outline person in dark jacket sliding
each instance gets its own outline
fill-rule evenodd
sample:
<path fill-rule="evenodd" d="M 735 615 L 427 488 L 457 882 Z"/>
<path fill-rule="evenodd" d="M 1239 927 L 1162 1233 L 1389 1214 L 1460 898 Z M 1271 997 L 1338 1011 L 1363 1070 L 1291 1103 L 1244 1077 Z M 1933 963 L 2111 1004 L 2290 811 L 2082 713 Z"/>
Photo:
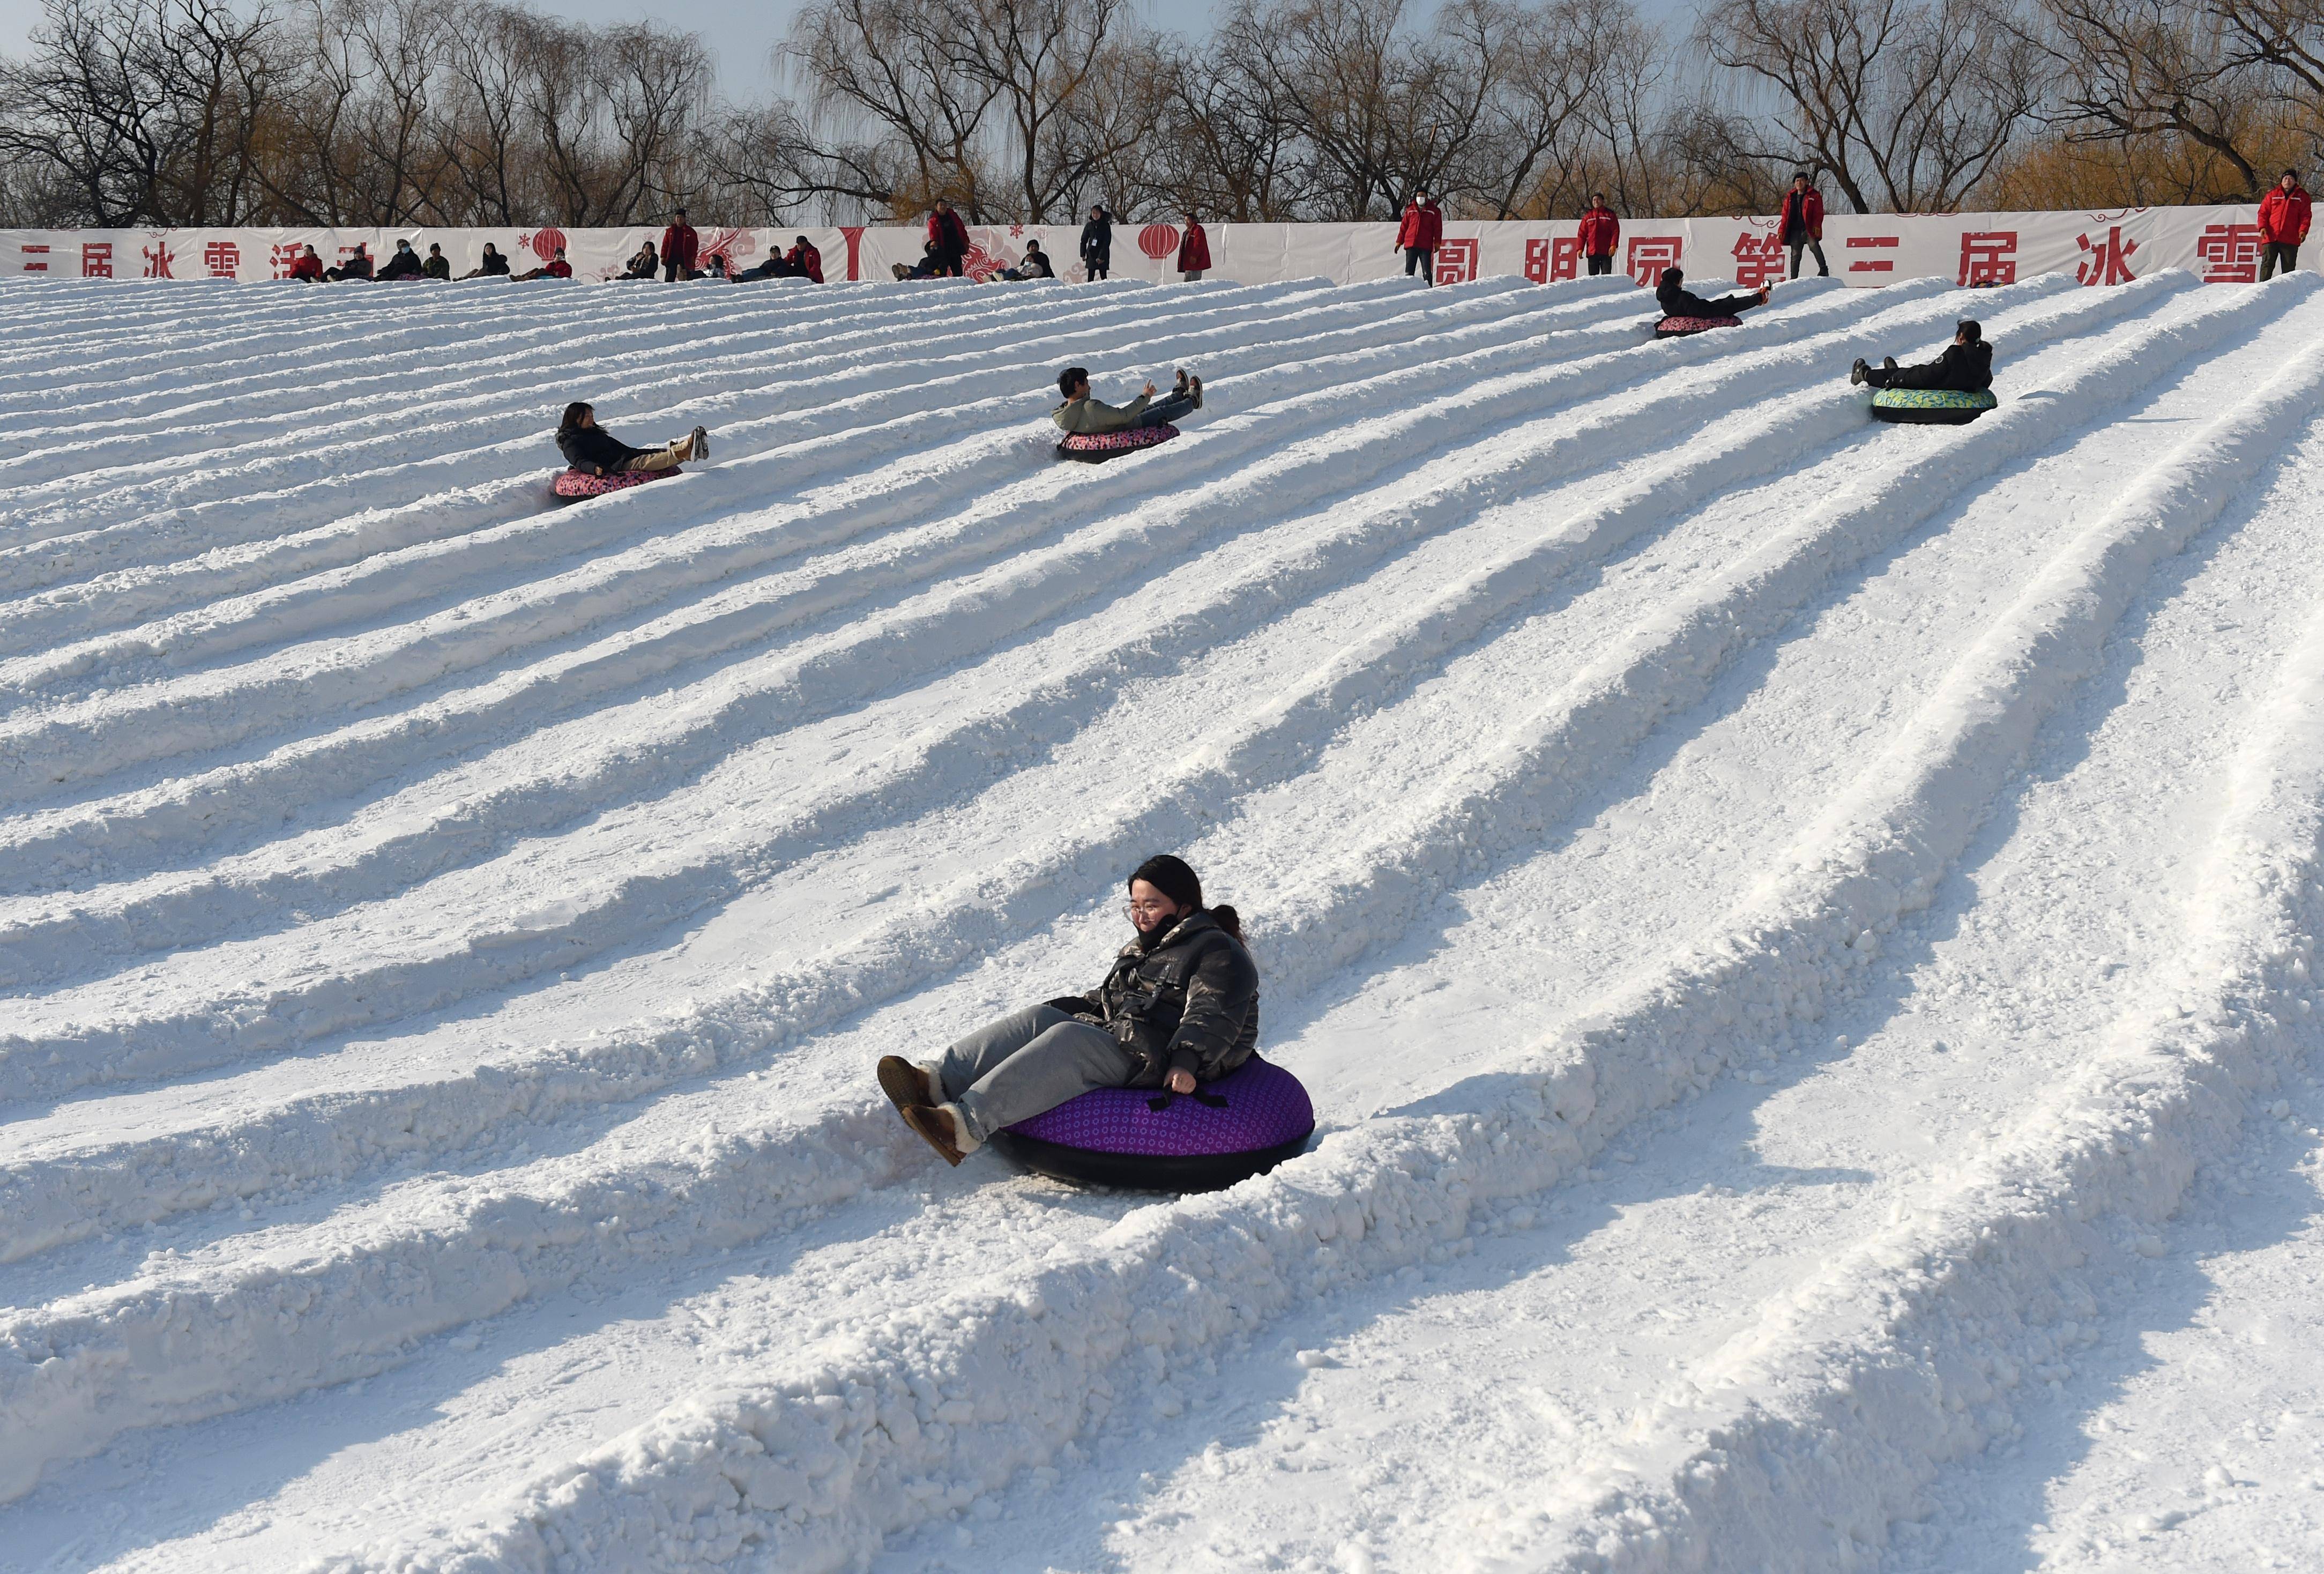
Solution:
<path fill-rule="evenodd" d="M 1958 323 L 1955 338 L 1937 360 L 1912 366 L 1899 366 L 1892 356 L 1877 368 L 1860 357 L 1853 363 L 1850 384 L 1893 389 L 1943 389 L 1972 394 L 1990 387 L 1992 381 L 1992 353 L 1990 345 L 1982 339 L 1981 324 L 1965 319 Z"/>
<path fill-rule="evenodd" d="M 1084 263 L 1087 280 L 1093 282 L 1109 277 L 1111 232 L 1112 228 L 1111 216 L 1101 203 L 1092 208 L 1090 218 L 1082 231 L 1079 243 L 1079 254 Z"/>
<path fill-rule="evenodd" d="M 666 282 L 694 278 L 699 245 L 699 236 L 688 221 L 687 210 L 681 208 L 675 211 L 673 222 L 666 227 L 660 248 Z"/>
<path fill-rule="evenodd" d="M 1753 292 L 1738 292 L 1711 301 L 1684 290 L 1683 270 L 1674 266 L 1665 270 L 1656 287 L 1656 301 L 1665 317 L 1697 318 L 1729 317 L 1768 301 L 1770 292 L 1764 286 Z"/>
<path fill-rule="evenodd" d="M 1232 906 L 1204 907 L 1200 879 L 1183 860 L 1162 854 L 1146 860 L 1129 878 L 1127 914 L 1136 931 L 1098 988 L 1086 995 L 1056 998 L 998 1020 L 954 1043 L 937 1060 L 918 1062 L 893 1054 L 878 1061 L 878 1080 L 909 1127 L 954 1166 L 994 1133 L 1096 1088 L 1164 1088 L 1183 1096 L 1242 1065 L 1256 1050 L 1259 1023 L 1258 976 Z"/>
<path fill-rule="evenodd" d="M 1819 276 L 1829 276 L 1829 269 L 1821 244 L 1824 218 L 1824 203 L 1806 171 L 1795 173 L 1791 190 L 1784 196 L 1779 214 L 1779 239 L 1789 250 L 1790 278 L 1799 278 L 1803 249 L 1812 251 L 1819 266 Z"/>
<path fill-rule="evenodd" d="M 593 406 L 583 401 L 567 405 L 556 437 L 560 452 L 573 469 L 593 476 L 665 470 L 684 463 L 707 459 L 707 430 L 697 425 L 687 437 L 670 441 L 658 449 L 640 449 L 622 443 L 595 423 Z"/>

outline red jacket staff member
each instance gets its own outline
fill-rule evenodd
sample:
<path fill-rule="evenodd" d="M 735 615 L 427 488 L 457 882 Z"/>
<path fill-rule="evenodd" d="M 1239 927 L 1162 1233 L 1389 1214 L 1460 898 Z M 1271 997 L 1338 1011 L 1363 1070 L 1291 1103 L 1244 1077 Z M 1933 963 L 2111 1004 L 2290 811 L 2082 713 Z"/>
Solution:
<path fill-rule="evenodd" d="M 964 222 L 946 199 L 938 198 L 927 219 L 927 237 L 936 276 L 962 277 L 964 261 L 972 245 Z"/>
<path fill-rule="evenodd" d="M 1196 218 L 1191 214 L 1187 217 L 1177 259 L 1177 264 L 1185 282 L 1196 282 L 1213 265 L 1205 232 Z"/>
<path fill-rule="evenodd" d="M 2297 251 L 2309 234 L 2311 213 L 2311 200 L 2295 171 L 2285 170 L 2275 188 L 2271 189 L 2259 205 L 2258 224 L 2264 245 L 2258 278 L 2263 281 L 2270 279 L 2279 264 L 2286 273 L 2297 268 Z"/>
<path fill-rule="evenodd" d="M 1425 190 L 1419 190 L 1404 210 L 1395 245 L 1405 252 L 1407 277 L 1418 271 L 1434 285 L 1434 255 L 1443 239 L 1443 214 Z"/>
<path fill-rule="evenodd" d="M 699 236 L 688 221 L 687 210 L 681 207 L 676 212 L 673 223 L 665 229 L 660 247 L 666 282 L 694 276 L 699 248 Z"/>
<path fill-rule="evenodd" d="M 1799 278 L 1803 249 L 1812 251 L 1819 266 L 1819 276 L 1829 276 L 1828 264 L 1820 243 L 1824 221 L 1824 203 L 1806 171 L 1795 172 L 1791 190 L 1784 196 L 1779 215 L 1779 240 L 1789 248 L 1790 278 Z"/>
<path fill-rule="evenodd" d="M 303 255 L 294 260 L 287 275 L 290 279 L 308 282 L 320 282 L 324 275 L 324 264 L 311 245 L 303 247 Z"/>
<path fill-rule="evenodd" d="M 784 258 L 796 276 L 803 277 L 816 284 L 825 282 L 822 268 L 820 252 L 805 235 L 796 236 L 796 243 Z"/>
<path fill-rule="evenodd" d="M 1590 276 L 1611 275 L 1613 269 L 1613 261 L 1618 243 L 1620 227 L 1617 217 L 1607 204 L 1605 193 L 1592 193 L 1592 205 L 1582 217 L 1579 228 L 1580 247 L 1587 262 L 1587 272 Z"/>

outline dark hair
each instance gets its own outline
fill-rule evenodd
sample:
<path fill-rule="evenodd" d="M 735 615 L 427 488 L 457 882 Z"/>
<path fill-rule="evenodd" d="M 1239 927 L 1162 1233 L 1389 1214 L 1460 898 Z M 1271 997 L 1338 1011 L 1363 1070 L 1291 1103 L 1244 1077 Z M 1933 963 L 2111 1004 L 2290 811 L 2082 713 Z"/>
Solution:
<path fill-rule="evenodd" d="M 1793 177 L 1794 182 L 1803 181 L 1812 181 L 1809 172 L 1805 171 L 1797 171 Z"/>
<path fill-rule="evenodd" d="M 565 409 L 560 424 L 561 428 L 570 428 L 577 426 L 581 416 L 593 411 L 593 406 L 586 402 L 576 402 L 568 404 Z"/>
<path fill-rule="evenodd" d="M 1605 199 L 1605 192 L 1592 192 L 1592 201 L 1603 205 Z"/>
<path fill-rule="evenodd" d="M 1187 863 L 1173 855 L 1162 854 L 1148 857 L 1130 876 L 1126 885 L 1144 880 L 1185 911 L 1204 910 L 1201 879 Z M 1222 904 L 1206 910 L 1218 926 L 1238 940 L 1242 938 L 1239 914 L 1231 905 Z"/>
<path fill-rule="evenodd" d="M 1061 394 L 1070 399 L 1075 386 L 1087 379 L 1088 374 L 1085 368 L 1074 366 L 1067 368 L 1058 375 L 1058 386 Z"/>
<path fill-rule="evenodd" d="M 1658 281 L 1658 285 L 1665 283 L 1675 285 L 1683 282 L 1684 276 L 1682 270 L 1677 266 L 1674 265 L 1664 270 Z"/>
<path fill-rule="evenodd" d="M 2296 181 L 2299 179 L 2299 172 L 2294 169 L 2287 168 L 2282 172 L 2282 176 L 2291 178 Z"/>
<path fill-rule="evenodd" d="M 1969 343 L 1976 343 L 1981 340 L 1981 324 L 1975 319 L 1962 319 L 1957 322 L 1957 336 Z"/>

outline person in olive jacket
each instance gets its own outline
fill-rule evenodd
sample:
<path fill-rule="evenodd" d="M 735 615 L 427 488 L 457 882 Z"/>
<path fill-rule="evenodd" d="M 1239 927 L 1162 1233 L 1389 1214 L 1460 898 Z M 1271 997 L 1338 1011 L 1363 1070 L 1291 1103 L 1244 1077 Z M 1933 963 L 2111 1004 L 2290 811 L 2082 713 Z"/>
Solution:
<path fill-rule="evenodd" d="M 918 1062 L 892 1054 L 878 1062 L 878 1080 L 908 1125 L 954 1166 L 998 1131 L 1100 1087 L 1164 1088 L 1185 1095 L 1240 1067 L 1255 1051 L 1259 1027 L 1258 976 L 1232 906 L 1204 906 L 1200 879 L 1182 859 L 1161 854 L 1143 862 L 1128 880 L 1127 914 L 1136 931 L 1098 988 L 1087 995 L 1060 997 L 1001 1018 L 955 1043 L 937 1061 Z"/>

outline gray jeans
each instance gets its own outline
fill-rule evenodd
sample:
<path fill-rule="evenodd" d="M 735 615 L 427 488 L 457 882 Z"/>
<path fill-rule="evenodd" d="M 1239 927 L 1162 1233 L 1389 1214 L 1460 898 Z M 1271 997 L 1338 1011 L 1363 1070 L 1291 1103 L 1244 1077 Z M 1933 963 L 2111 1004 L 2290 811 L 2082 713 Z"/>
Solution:
<path fill-rule="evenodd" d="M 1128 1085 L 1137 1064 L 1111 1033 L 1044 1004 L 1002 1017 L 953 1044 L 938 1062 L 938 1079 L 944 1098 L 959 1106 L 972 1136 L 981 1144 L 995 1131 L 1040 1114 L 1093 1088 Z"/>

